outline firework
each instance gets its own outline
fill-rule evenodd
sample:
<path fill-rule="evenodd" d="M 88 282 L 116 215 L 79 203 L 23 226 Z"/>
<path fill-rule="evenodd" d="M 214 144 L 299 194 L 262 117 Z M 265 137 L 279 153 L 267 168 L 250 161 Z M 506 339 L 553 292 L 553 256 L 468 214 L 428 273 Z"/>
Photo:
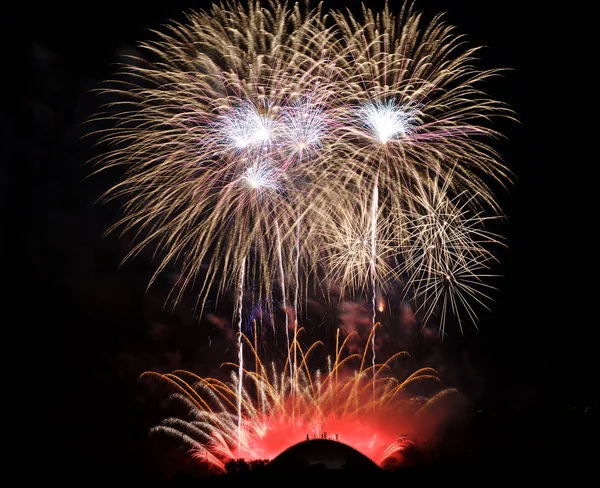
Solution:
<path fill-rule="evenodd" d="M 442 331 L 448 308 L 457 319 L 462 332 L 461 317 L 465 314 L 477 326 L 477 317 L 472 302 L 485 307 L 486 289 L 492 288 L 485 280 L 493 276 L 491 270 L 496 258 L 488 246 L 503 246 L 502 237 L 487 230 L 484 224 L 499 217 L 484 215 L 482 211 L 469 208 L 470 196 L 463 193 L 449 198 L 448 186 L 452 183 L 452 173 L 441 182 L 438 172 L 426 185 L 418 188 L 412 199 L 415 207 L 406 213 L 406 237 L 403 244 L 404 270 L 408 276 L 404 290 L 410 294 L 417 305 L 417 312 L 423 312 L 424 322 L 437 310 Z"/>
<path fill-rule="evenodd" d="M 136 242 L 126 260 L 148 247 L 161 258 L 150 284 L 172 262 L 177 261 L 183 275 L 178 294 L 198 282 L 200 315 L 209 299 L 233 294 L 234 310 L 239 310 L 244 290 L 253 288 L 260 297 L 297 309 L 313 285 L 325 290 L 337 285 L 351 293 L 370 291 L 375 304 L 375 290 L 401 278 L 406 281 L 405 298 L 414 298 L 427 320 L 440 310 L 442 314 L 466 311 L 468 319 L 478 320 L 469 302 L 486 298 L 485 275 L 490 256 L 486 246 L 500 241 L 484 232 L 485 212 L 499 213 L 490 183 L 508 184 L 509 174 L 489 142 L 500 135 L 491 128 L 490 119 L 512 116 L 510 110 L 484 93 L 481 85 L 498 71 L 476 69 L 474 61 L 479 48 L 469 48 L 440 15 L 424 26 L 420 14 L 407 5 L 396 17 L 387 6 L 378 14 L 364 7 L 360 18 L 347 12 L 325 12 L 322 6 L 234 1 L 214 4 L 210 10 L 189 13 L 185 23 L 171 25 L 166 32 L 156 32 L 156 39 L 140 45 L 146 57 L 124 66 L 127 82 L 104 91 L 118 101 L 100 118 L 111 117 L 116 121 L 99 139 L 112 147 L 98 160 L 98 171 L 117 166 L 126 168 L 124 179 L 109 189 L 104 198 L 125 198 L 124 217 L 112 228 L 135 234 Z M 440 205 L 444 205 L 444 229 L 437 228 Z"/>
<path fill-rule="evenodd" d="M 361 353 L 347 353 L 347 343 L 352 337 L 352 333 L 340 344 L 338 331 L 335 354 L 322 362 L 323 343 L 316 342 L 305 348 L 295 335 L 283 366 L 263 363 L 251 341 L 243 335 L 243 343 L 249 359 L 247 367 L 241 368 L 236 364 L 226 363 L 224 367 L 231 370 L 230 382 L 211 377 L 200 377 L 188 371 L 181 370 L 165 374 L 146 372 L 141 378 L 167 384 L 171 393 L 170 400 L 184 414 L 167 418 L 151 430 L 152 434 L 176 439 L 195 461 L 222 472 L 230 460 L 270 460 L 291 445 L 309 438 L 334 438 L 360 451 L 382 467 L 394 460 L 400 463 L 406 449 L 423 441 L 445 420 L 443 415 L 429 413 L 437 406 L 442 406 L 448 416 L 451 407 L 461 398 L 456 389 L 445 387 L 436 369 L 427 367 L 399 376 L 399 370 L 406 370 L 409 354 L 404 351 L 395 354 L 372 370 L 368 363 L 368 347 Z M 321 360 L 321 369 L 311 369 L 315 357 Z M 295 357 L 297 367 L 289 360 Z"/>

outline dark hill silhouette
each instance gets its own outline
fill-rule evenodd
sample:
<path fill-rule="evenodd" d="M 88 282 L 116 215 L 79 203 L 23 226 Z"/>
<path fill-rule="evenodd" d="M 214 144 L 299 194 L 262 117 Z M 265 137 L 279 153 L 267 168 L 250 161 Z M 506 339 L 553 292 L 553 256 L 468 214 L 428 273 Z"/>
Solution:
<path fill-rule="evenodd" d="M 295 444 L 283 451 L 268 464 L 268 468 L 272 471 L 300 469 L 361 471 L 362 472 L 380 472 L 381 468 L 376 463 L 366 456 L 343 442 L 326 439 L 312 439 Z"/>

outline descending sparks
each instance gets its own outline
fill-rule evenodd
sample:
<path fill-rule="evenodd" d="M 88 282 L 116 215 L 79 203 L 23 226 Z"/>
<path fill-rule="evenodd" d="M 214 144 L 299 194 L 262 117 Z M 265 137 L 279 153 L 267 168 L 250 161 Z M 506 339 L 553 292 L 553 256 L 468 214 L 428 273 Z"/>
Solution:
<path fill-rule="evenodd" d="M 441 183 L 438 176 L 432 177 L 428 184 L 414 195 L 415 209 L 407 214 L 410 235 L 406 239 L 405 265 L 410 277 L 406 285 L 407 292 L 412 293 L 418 305 L 418 310 L 423 312 L 423 321 L 427 322 L 436 313 L 443 328 L 445 318 L 450 312 L 460 318 L 466 315 L 473 323 L 478 324 L 474 304 L 478 304 L 485 308 L 486 290 L 492 287 L 485 281 L 492 276 L 492 265 L 496 259 L 489 249 L 490 245 L 502 246 L 501 237 L 486 229 L 485 224 L 494 219 L 469 208 L 469 198 L 462 194 L 451 198 L 447 189 L 451 183 L 451 175 Z M 464 326 L 459 319 L 459 328 Z"/>
<path fill-rule="evenodd" d="M 488 299 L 489 246 L 502 240 L 485 232 L 485 222 L 500 213 L 492 185 L 506 186 L 510 174 L 489 142 L 500 136 L 492 126 L 496 117 L 513 117 L 508 107 L 486 95 L 483 83 L 500 72 L 476 69 L 477 47 L 471 47 L 438 15 L 427 25 L 408 3 L 396 16 L 387 6 L 379 13 L 364 7 L 360 18 L 347 11 L 324 11 L 324 5 L 251 1 L 247 4 L 234 0 L 189 13 L 185 23 L 173 24 L 140 46 L 141 58 L 123 66 L 124 79 L 102 92 L 116 102 L 95 120 L 115 122 L 99 136 L 109 148 L 97 161 L 99 171 L 123 165 L 126 176 L 107 191 L 103 199 L 123 199 L 123 217 L 113 226 L 135 239 L 126 260 L 147 249 L 159 261 L 151 283 L 174 261 L 182 274 L 173 303 L 178 303 L 187 289 L 198 283 L 198 313 L 227 294 L 236 310 L 238 288 L 252 289 L 262 297 L 299 307 L 314 288 L 329 290 L 340 287 L 354 293 L 385 287 L 399 280 L 406 284 L 403 300 L 414 299 L 426 320 L 438 315 L 440 308 L 464 321 L 478 322 L 476 308 Z M 239 283 L 241 263 L 247 263 L 243 283 Z"/>

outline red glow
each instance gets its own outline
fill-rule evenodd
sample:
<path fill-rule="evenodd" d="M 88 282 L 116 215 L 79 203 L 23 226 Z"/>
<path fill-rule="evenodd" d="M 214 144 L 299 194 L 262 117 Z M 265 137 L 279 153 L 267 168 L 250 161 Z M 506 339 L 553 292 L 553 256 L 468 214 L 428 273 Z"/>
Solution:
<path fill-rule="evenodd" d="M 291 353 L 282 369 L 263 365 L 255 354 L 249 363 L 252 369 L 244 369 L 241 391 L 238 380 L 238 365 L 232 364 L 232 380 L 229 384 L 214 378 L 201 378 L 188 371 L 178 371 L 165 375 L 149 372 L 145 375 L 164 380 L 179 392 L 170 397 L 184 403 L 190 419 L 168 419 L 152 430 L 176 437 L 186 444 L 193 459 L 214 469 L 223 470 L 229 460 L 271 460 L 290 446 L 308 439 L 325 438 L 342 442 L 357 450 L 381 466 L 393 459 L 395 465 L 402 465 L 404 450 L 428 437 L 446 420 L 452 402 L 459 395 L 455 389 L 443 387 L 438 372 L 431 368 L 421 368 L 402 378 L 395 374 L 393 366 L 408 357 L 408 353 L 400 352 L 374 366 L 366 359 L 370 348 L 365 348 L 362 355 L 352 353 L 342 358 L 341 351 L 347 347 L 348 336 L 324 371 L 308 369 L 308 358 L 319 344 L 315 344 L 303 351 L 295 339 L 291 351 L 298 347 L 296 361 Z"/>
<path fill-rule="evenodd" d="M 302 421 L 295 424 L 284 418 L 275 419 L 271 417 L 262 419 L 244 420 L 242 430 L 253 434 L 246 434 L 241 452 L 232 452 L 234 458 L 241 458 L 247 461 L 266 459 L 270 460 L 292 445 L 307 439 L 325 438 L 342 442 L 352 447 L 365 455 L 380 465 L 391 456 L 399 457 L 410 441 L 395 434 L 396 432 L 407 433 L 410 429 L 400 421 L 386 422 L 384 412 L 374 412 L 371 418 L 351 414 L 341 417 L 332 414 L 324 418 L 315 418 L 313 422 L 306 422 Z"/>

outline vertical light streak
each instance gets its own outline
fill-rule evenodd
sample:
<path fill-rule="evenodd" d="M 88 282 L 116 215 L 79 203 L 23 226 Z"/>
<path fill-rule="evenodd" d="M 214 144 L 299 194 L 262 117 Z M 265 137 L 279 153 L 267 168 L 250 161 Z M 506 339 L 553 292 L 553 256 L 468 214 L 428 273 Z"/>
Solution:
<path fill-rule="evenodd" d="M 298 323 L 299 310 L 298 312 L 298 299 L 300 283 L 299 282 L 299 269 L 300 247 L 300 229 L 301 217 L 299 216 L 297 220 L 295 249 L 296 251 L 294 272 L 295 276 L 294 306 L 294 343 L 297 339 Z M 293 378 L 297 378 L 297 355 L 296 346 L 293 349 L 294 358 L 293 356 Z M 292 385 L 292 396 L 295 396 L 295 381 Z"/>
<path fill-rule="evenodd" d="M 239 365 L 238 370 L 238 391 L 237 400 L 238 422 L 238 457 L 241 457 L 241 446 L 242 424 L 242 408 L 241 410 L 243 386 L 242 384 L 243 376 L 243 354 L 242 331 L 242 321 L 243 297 L 245 274 L 245 265 L 246 259 L 244 258 L 241 266 L 240 275 L 239 290 L 238 313 L 238 361 Z"/>
<path fill-rule="evenodd" d="M 291 365 L 290 349 L 289 324 L 286 295 L 285 279 L 285 275 L 283 263 L 282 245 L 279 225 L 276 219 L 275 224 L 276 230 L 277 248 L 278 262 L 280 278 L 280 283 L 282 298 L 282 302 L 285 318 L 284 324 L 285 326 L 286 341 L 288 354 L 288 359 Z M 294 373 L 293 368 L 290 367 L 290 380 L 293 384 L 293 375 Z"/>
<path fill-rule="evenodd" d="M 375 335 L 376 313 L 377 309 L 376 304 L 376 285 L 377 281 L 376 276 L 376 260 L 377 254 L 376 250 L 377 230 L 378 201 L 379 197 L 378 183 L 379 171 L 378 171 L 375 179 L 371 215 L 371 260 L 372 296 L 372 308 L 373 312 L 372 317 L 372 325 L 373 329 L 372 338 L 372 368 L 373 376 L 375 376 L 375 364 L 376 360 L 375 355 Z M 375 394 L 375 382 L 373 382 L 373 394 Z"/>

